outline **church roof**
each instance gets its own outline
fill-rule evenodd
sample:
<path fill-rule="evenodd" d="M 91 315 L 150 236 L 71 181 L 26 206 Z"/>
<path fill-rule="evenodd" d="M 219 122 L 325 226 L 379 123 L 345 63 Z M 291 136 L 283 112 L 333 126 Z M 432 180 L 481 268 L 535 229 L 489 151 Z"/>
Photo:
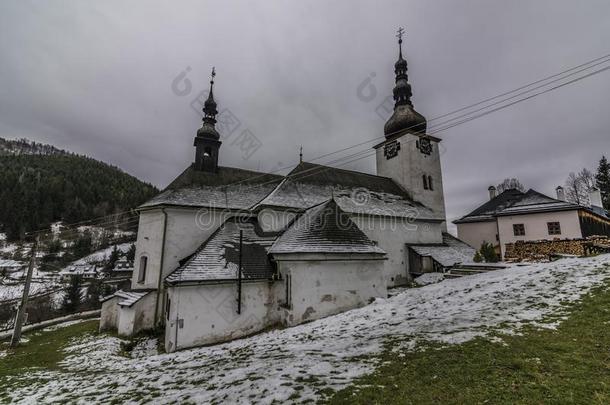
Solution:
<path fill-rule="evenodd" d="M 298 166 L 293 169 L 279 185 L 256 206 L 259 207 L 268 206 L 272 207 L 306 209 L 319 204 L 333 197 L 343 211 L 353 214 L 375 215 L 434 220 L 443 220 L 439 216 L 423 205 L 412 200 L 406 191 L 390 178 L 305 162 L 301 162 Z"/>
<path fill-rule="evenodd" d="M 197 171 L 191 165 L 161 193 L 138 208 L 143 209 L 164 205 L 242 210 L 254 209 L 268 206 L 302 211 L 319 204 L 334 196 L 341 209 L 351 214 L 391 216 L 413 219 L 439 221 L 444 219 L 425 206 L 412 200 L 407 192 L 390 178 L 310 163 L 301 162 L 286 176 L 251 171 L 220 166 L 217 173 Z"/>
<path fill-rule="evenodd" d="M 237 280 L 239 264 L 239 252 L 240 230 L 243 230 L 242 278 L 244 281 L 253 280 L 270 279 L 273 274 L 273 268 L 268 257 L 267 250 L 277 238 L 277 234 L 265 234 L 258 225 L 256 218 L 232 217 L 227 220 L 183 265 L 167 276 L 166 281 L 170 284 L 200 282 L 214 282 L 232 280 Z"/>
<path fill-rule="evenodd" d="M 458 263 L 472 263 L 476 250 L 476 249 L 447 233 L 443 233 L 443 244 L 432 244 L 412 245 L 408 246 L 421 256 L 427 256 L 431 257 L 440 264 L 445 267 L 451 267 Z"/>
<path fill-rule="evenodd" d="M 171 205 L 197 207 L 205 207 L 225 209 L 249 209 L 270 193 L 282 180 L 284 176 L 227 167 L 219 167 L 217 173 L 212 173 L 194 170 L 193 164 L 181 174 L 161 193 L 139 207 L 140 209 L 153 207 L 161 205 Z"/>
<path fill-rule="evenodd" d="M 298 218 L 275 242 L 269 251 L 273 254 L 286 253 L 307 253 L 360 254 L 364 253 L 371 254 L 384 254 L 386 253 L 367 237 L 333 199 L 309 209 Z"/>

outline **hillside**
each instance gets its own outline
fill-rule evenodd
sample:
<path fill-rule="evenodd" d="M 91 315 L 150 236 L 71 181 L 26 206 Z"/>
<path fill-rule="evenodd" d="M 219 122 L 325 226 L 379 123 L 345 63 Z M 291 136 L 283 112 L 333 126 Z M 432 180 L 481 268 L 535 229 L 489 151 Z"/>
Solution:
<path fill-rule="evenodd" d="M 518 266 L 417 288 L 398 290 L 389 299 L 379 299 L 370 305 L 294 327 L 277 329 L 222 344 L 159 354 L 155 337 L 143 336 L 128 342 L 113 335 L 98 334 L 96 321 L 53 330 L 39 338 L 34 334 L 19 350 L 0 352 L 4 367 L 0 367 L 0 393 L 6 387 L 0 401 L 32 403 L 57 402 L 123 403 L 128 402 L 177 403 L 325 403 L 365 404 L 416 403 L 608 403 L 609 303 L 610 255 L 587 258 L 574 258 L 548 263 Z"/>
<path fill-rule="evenodd" d="M 39 143 L 27 140 L 25 138 L 13 140 L 5 139 L 0 137 L 0 155 L 41 155 L 64 154 L 69 154 L 68 152 L 57 148 L 51 145 Z"/>
<path fill-rule="evenodd" d="M 48 145 L 35 144 L 27 141 L 8 141 L 0 139 L 0 169 L 0 232 L 6 233 L 9 239 L 19 239 L 25 232 L 48 227 L 52 223 L 59 220 L 72 223 L 128 210 L 136 207 L 157 193 L 157 189 L 122 171 L 118 168 L 90 158 L 65 152 Z"/>

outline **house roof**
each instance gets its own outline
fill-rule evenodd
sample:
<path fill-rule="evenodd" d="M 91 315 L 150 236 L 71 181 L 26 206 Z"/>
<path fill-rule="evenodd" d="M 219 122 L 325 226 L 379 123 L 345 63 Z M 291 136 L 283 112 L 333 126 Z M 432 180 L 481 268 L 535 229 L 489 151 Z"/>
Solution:
<path fill-rule="evenodd" d="M 476 249 L 447 233 L 443 233 L 443 244 L 410 245 L 410 248 L 420 255 L 432 257 L 436 261 L 445 267 L 451 267 L 458 263 L 468 263 L 472 262 L 476 251 Z"/>
<path fill-rule="evenodd" d="M 516 189 L 509 189 L 501 193 L 494 198 L 486 202 L 468 214 L 453 222 L 457 224 L 460 223 L 473 222 L 488 221 L 493 220 L 496 214 L 522 197 L 524 193 Z"/>
<path fill-rule="evenodd" d="M 584 208 L 582 206 L 565 201 L 552 198 L 542 194 L 532 189 L 531 189 L 507 207 L 506 207 L 496 214 L 501 216 L 510 215 L 554 211 L 575 210 Z"/>
<path fill-rule="evenodd" d="M 443 220 L 442 215 L 437 214 L 423 205 L 411 199 L 408 193 L 390 178 L 305 162 L 300 162 L 273 191 L 257 204 L 257 207 L 269 206 L 304 210 L 321 203 L 332 197 L 343 211 L 353 214 L 392 216 L 433 220 Z"/>
<path fill-rule="evenodd" d="M 227 220 L 184 264 L 167 276 L 166 281 L 171 284 L 194 282 L 209 282 L 231 280 L 237 280 L 239 264 L 239 253 L 240 231 L 243 229 L 242 280 L 270 279 L 273 274 L 273 268 L 269 259 L 267 250 L 277 238 L 277 234 L 265 234 L 258 225 L 256 218 L 232 217 Z"/>
<path fill-rule="evenodd" d="M 308 253 L 359 254 L 364 253 L 382 255 L 386 253 L 366 236 L 332 198 L 331 200 L 309 209 L 296 220 L 289 227 L 275 242 L 269 251 L 273 254 L 286 253 Z"/>
<path fill-rule="evenodd" d="M 164 190 L 159 194 L 139 207 L 141 209 L 149 208 L 162 205 L 170 205 L 196 207 L 206 207 L 224 209 L 249 209 L 270 193 L 282 180 L 283 176 L 227 167 L 219 167 L 217 173 L 210 173 L 198 171 L 191 165 L 181 174 Z"/>

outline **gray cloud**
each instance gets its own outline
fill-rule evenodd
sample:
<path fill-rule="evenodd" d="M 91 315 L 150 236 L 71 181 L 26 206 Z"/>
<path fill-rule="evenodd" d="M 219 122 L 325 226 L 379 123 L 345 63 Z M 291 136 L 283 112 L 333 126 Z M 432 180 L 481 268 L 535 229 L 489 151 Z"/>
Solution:
<path fill-rule="evenodd" d="M 0 56 L 0 137 L 29 137 L 112 163 L 143 179 L 163 187 L 193 159 L 192 139 L 201 119 L 188 105 L 199 91 L 206 89 L 210 67 L 217 67 L 216 96 L 264 145 L 248 160 L 227 140 L 221 150 L 221 164 L 263 170 L 294 164 L 298 159 L 298 147 L 303 144 L 306 159 L 356 143 L 383 136 L 383 123 L 374 110 L 384 97 L 391 94 L 396 47 L 394 32 L 399 25 L 407 28 L 405 47 L 416 108 L 429 119 L 610 52 L 609 2 L 601 1 L 574 2 L 570 1 L 426 1 L 188 2 L 110 1 L 93 3 L 74 1 L 32 2 L 17 0 L 0 3 Z M 443 160 L 445 190 L 450 220 L 461 215 L 485 199 L 487 186 L 508 177 L 519 177 L 526 185 L 552 195 L 555 185 L 562 183 L 568 173 L 584 166 L 593 168 L 602 153 L 609 154 L 607 105 L 610 84 L 608 72 L 441 133 L 446 149 Z M 187 96 L 176 96 L 171 89 L 172 80 L 186 68 L 194 90 Z M 378 95 L 368 103 L 356 97 L 357 87 L 372 73 Z M 347 165 L 358 170 L 374 171 L 373 156 Z"/>

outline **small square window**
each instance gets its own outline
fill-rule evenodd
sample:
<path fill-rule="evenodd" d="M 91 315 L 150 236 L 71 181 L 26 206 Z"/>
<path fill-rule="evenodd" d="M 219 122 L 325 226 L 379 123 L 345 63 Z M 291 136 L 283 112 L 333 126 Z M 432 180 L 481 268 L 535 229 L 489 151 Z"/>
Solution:
<path fill-rule="evenodd" d="M 558 222 L 549 222 L 547 223 L 548 229 L 548 234 L 551 235 L 561 235 L 561 230 L 560 223 Z"/>
<path fill-rule="evenodd" d="M 514 237 L 515 236 L 524 236 L 525 234 L 525 228 L 524 224 L 513 224 Z"/>

